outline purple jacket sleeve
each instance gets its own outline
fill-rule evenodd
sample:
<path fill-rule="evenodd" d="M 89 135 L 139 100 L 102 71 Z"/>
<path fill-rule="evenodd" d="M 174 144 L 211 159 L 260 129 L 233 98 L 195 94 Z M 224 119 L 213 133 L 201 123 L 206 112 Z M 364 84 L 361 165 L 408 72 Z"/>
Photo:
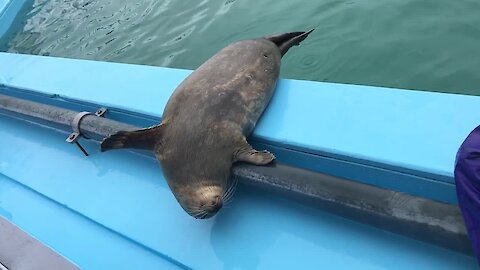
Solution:
<path fill-rule="evenodd" d="M 457 194 L 459 206 L 462 212 L 471 244 L 478 261 L 480 262 L 480 125 L 469 134 L 469 135 L 463 143 L 458 151 L 454 174 L 455 174 L 455 178 Z"/>

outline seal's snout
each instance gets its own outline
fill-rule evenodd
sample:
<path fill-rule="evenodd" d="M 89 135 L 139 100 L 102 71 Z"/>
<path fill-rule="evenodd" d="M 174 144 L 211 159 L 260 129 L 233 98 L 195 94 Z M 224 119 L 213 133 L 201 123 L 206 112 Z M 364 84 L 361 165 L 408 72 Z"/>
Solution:
<path fill-rule="evenodd" d="M 211 218 L 222 208 L 223 204 L 223 197 L 224 189 L 219 186 L 205 186 L 196 190 L 195 195 L 195 200 L 194 204 L 195 206 L 187 211 L 190 215 L 196 218 L 203 219 Z"/>
<path fill-rule="evenodd" d="M 306 32 L 294 32 L 286 33 L 278 35 L 265 37 L 265 39 L 269 40 L 276 44 L 277 46 L 280 50 L 282 56 L 286 54 L 286 53 L 291 47 L 299 45 L 303 40 L 307 38 L 310 33 L 314 31 L 314 29 L 311 30 Z"/>
<path fill-rule="evenodd" d="M 216 195 L 212 201 L 207 205 L 206 210 L 208 212 L 214 214 L 218 212 L 222 207 L 223 205 L 223 200 L 220 195 Z"/>

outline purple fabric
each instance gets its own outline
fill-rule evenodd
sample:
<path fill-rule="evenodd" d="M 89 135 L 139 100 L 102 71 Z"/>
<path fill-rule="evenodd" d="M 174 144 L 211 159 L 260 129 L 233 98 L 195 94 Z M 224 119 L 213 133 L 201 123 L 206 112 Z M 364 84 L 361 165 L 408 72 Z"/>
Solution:
<path fill-rule="evenodd" d="M 463 143 L 460 148 L 457 155 L 457 159 L 455 167 L 455 178 L 457 194 L 460 209 L 461 209 L 472 247 L 479 263 L 480 263 L 480 125 L 469 134 L 469 135 Z"/>

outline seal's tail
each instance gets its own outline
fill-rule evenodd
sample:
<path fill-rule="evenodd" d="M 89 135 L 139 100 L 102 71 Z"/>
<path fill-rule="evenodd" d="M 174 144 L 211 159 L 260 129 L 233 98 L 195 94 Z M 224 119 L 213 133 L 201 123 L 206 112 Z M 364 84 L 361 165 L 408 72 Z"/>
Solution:
<path fill-rule="evenodd" d="M 294 32 L 286 33 L 278 35 L 265 37 L 267 39 L 271 41 L 277 45 L 282 55 L 283 56 L 291 47 L 299 45 L 303 40 L 307 38 L 309 34 L 315 30 L 316 29 L 313 29 L 307 32 Z"/>
<path fill-rule="evenodd" d="M 150 150 L 154 149 L 155 145 L 161 134 L 163 128 L 163 124 L 162 124 L 148 128 L 132 131 L 120 131 L 114 134 L 107 137 L 102 141 L 101 146 L 101 152 L 107 151 L 112 149 L 129 148 L 145 149 Z"/>

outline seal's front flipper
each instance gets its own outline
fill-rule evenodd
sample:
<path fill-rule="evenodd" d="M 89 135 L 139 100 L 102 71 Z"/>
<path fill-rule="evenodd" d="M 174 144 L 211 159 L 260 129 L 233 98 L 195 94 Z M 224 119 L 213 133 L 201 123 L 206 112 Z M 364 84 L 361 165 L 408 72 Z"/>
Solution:
<path fill-rule="evenodd" d="M 264 165 L 268 164 L 274 160 L 275 156 L 271 153 L 265 150 L 264 151 L 260 151 L 256 150 L 245 141 L 243 146 L 238 149 L 234 154 L 234 162 L 240 162 L 238 161 L 250 163 L 256 165 Z"/>
<path fill-rule="evenodd" d="M 159 125 L 134 131 L 120 131 L 114 134 L 109 136 L 102 141 L 101 146 L 101 152 L 113 149 L 126 148 L 133 148 L 150 150 L 154 149 L 155 145 L 162 133 L 164 127 L 164 123 Z"/>

